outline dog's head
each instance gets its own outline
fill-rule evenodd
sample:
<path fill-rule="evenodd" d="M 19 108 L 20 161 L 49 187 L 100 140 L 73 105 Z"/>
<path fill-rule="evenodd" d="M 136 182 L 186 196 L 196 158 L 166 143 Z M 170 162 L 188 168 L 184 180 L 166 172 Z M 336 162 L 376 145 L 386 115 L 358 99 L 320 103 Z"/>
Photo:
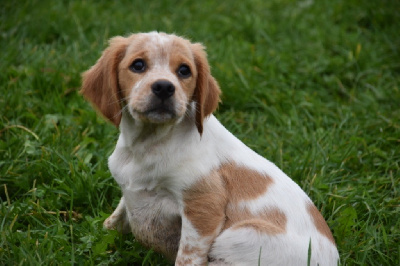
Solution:
<path fill-rule="evenodd" d="M 160 33 L 153 32 L 134 34 L 128 37 L 115 37 L 110 40 L 109 45 L 95 65 L 83 74 L 83 82 L 81 93 L 109 120 L 115 125 L 119 125 L 122 114 L 122 108 L 126 108 L 132 117 L 147 123 L 159 124 L 179 121 L 186 113 L 190 105 L 194 102 L 196 107 L 195 124 L 200 134 L 203 130 L 203 120 L 216 109 L 219 101 L 220 90 L 216 81 L 211 75 L 204 47 L 198 43 L 191 43 L 187 40 L 177 36 Z"/>

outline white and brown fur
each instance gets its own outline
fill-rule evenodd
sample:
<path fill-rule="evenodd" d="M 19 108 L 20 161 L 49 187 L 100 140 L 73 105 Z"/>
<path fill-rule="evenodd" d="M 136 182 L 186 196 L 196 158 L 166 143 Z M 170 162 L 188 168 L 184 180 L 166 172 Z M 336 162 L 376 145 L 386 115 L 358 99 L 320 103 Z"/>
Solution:
<path fill-rule="evenodd" d="M 116 228 L 125 232 L 131 231 L 140 242 L 163 254 L 177 265 L 257 265 L 258 261 L 263 265 L 307 265 L 308 249 L 311 242 L 311 265 L 337 265 L 339 257 L 331 232 L 318 210 L 302 189 L 276 166 L 250 149 L 228 131 L 212 114 L 218 105 L 220 92 L 219 86 L 211 74 L 203 46 L 180 37 L 163 33 L 151 32 L 112 38 L 109 45 L 95 65 L 83 74 L 82 94 L 109 120 L 120 129 L 120 135 L 114 151 L 109 159 L 109 167 L 113 176 L 120 186 L 123 195 L 117 208 L 104 224 L 107 229 Z M 139 59 L 146 64 L 143 71 L 132 71 L 132 63 Z M 160 97 L 154 90 L 154 84 L 164 83 L 160 90 L 169 90 L 169 95 Z M 190 75 L 181 75 L 181 66 L 190 68 Z"/>

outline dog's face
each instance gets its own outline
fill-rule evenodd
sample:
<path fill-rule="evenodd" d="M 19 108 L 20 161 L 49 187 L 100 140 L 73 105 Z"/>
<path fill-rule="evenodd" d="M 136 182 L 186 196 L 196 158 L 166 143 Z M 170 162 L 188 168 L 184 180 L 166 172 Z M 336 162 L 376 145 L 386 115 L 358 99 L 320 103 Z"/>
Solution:
<path fill-rule="evenodd" d="M 153 123 L 164 123 L 183 116 L 195 90 L 197 77 L 197 70 L 193 53 L 189 42 L 181 38 L 169 36 L 161 34 L 140 34 L 132 39 L 127 48 L 125 56 L 119 66 L 119 82 L 124 99 L 126 99 L 127 107 L 133 117 Z"/>
<path fill-rule="evenodd" d="M 82 94 L 89 100 L 113 123 L 118 126 L 121 118 L 122 108 L 127 108 L 132 118 L 148 123 L 161 124 L 179 121 L 184 117 L 190 104 L 195 102 L 196 106 L 195 124 L 201 134 L 203 119 L 214 111 L 218 105 L 220 91 L 217 83 L 211 75 L 205 53 L 202 45 L 197 43 L 193 44 L 187 40 L 173 35 L 153 32 L 135 34 L 128 37 L 116 37 L 110 40 L 110 44 L 96 64 L 83 74 Z"/>

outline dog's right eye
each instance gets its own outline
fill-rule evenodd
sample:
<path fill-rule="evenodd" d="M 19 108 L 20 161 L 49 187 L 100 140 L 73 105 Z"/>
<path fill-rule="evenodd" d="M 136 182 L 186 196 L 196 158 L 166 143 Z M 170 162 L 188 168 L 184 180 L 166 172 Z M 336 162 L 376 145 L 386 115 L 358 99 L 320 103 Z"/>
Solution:
<path fill-rule="evenodd" d="M 141 73 L 145 71 L 146 69 L 146 65 L 144 60 L 142 59 L 136 59 L 136 61 L 135 59 L 131 65 L 130 65 L 129 69 L 134 72 L 137 73 Z"/>
<path fill-rule="evenodd" d="M 179 76 L 179 77 L 183 78 L 187 78 L 191 76 L 191 72 L 190 67 L 185 64 L 181 64 L 177 71 L 177 72 Z"/>

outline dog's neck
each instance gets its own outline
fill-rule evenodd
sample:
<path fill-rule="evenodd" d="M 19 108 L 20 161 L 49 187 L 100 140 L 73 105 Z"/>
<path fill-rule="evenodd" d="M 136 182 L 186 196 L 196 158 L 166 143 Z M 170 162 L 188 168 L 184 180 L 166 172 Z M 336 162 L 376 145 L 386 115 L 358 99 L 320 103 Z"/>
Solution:
<path fill-rule="evenodd" d="M 200 135 L 196 129 L 194 119 L 195 111 L 194 105 L 190 104 L 186 113 L 185 116 L 169 123 L 161 124 L 157 124 L 140 121 L 132 117 L 128 110 L 124 109 L 122 112 L 122 117 L 119 129 L 121 134 L 118 143 L 120 145 L 133 148 L 138 144 L 142 147 L 157 145 L 167 141 L 172 137 L 176 135 L 174 132 L 186 132 L 192 134 L 197 134 L 200 140 Z"/>
<path fill-rule="evenodd" d="M 195 122 L 195 113 L 193 108 L 192 113 L 188 113 L 177 123 L 162 126 L 158 125 L 149 126 L 133 118 L 127 110 L 123 115 L 120 125 L 120 135 L 115 149 L 109 160 L 109 167 L 114 177 L 123 188 L 132 189 L 144 188 L 148 190 L 152 190 L 156 187 L 160 188 L 167 185 L 163 184 L 169 180 L 176 180 L 171 177 L 172 173 L 181 183 L 179 187 L 185 186 L 194 180 L 187 178 L 182 181 L 181 177 L 196 176 L 203 176 L 218 165 L 221 160 L 220 156 L 224 156 L 226 150 L 222 144 L 222 150 L 217 146 L 227 140 L 217 138 L 215 132 L 220 132 L 224 130 L 223 126 L 219 124 L 216 118 L 211 115 L 204 120 L 205 129 L 202 136 L 198 131 Z M 197 161 L 196 165 L 187 172 L 183 166 Z M 135 180 L 134 186 L 131 179 L 133 175 Z"/>

